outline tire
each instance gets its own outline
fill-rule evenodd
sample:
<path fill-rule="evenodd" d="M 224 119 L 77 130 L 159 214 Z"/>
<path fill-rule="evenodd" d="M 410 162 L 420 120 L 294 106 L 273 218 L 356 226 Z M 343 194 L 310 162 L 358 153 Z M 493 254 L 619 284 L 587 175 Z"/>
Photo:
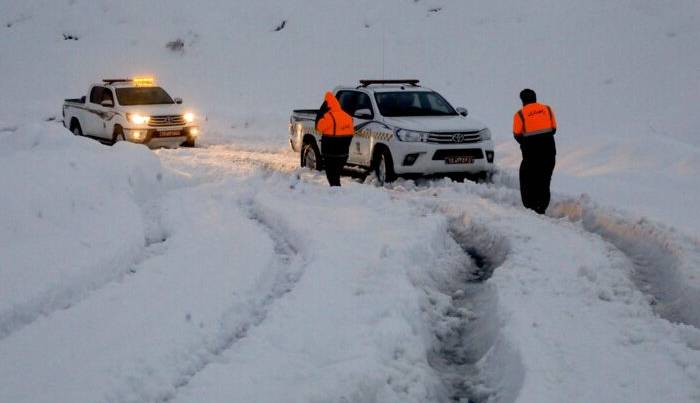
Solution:
<path fill-rule="evenodd" d="M 76 136 L 83 136 L 83 133 L 79 122 L 76 121 L 73 125 L 71 132 Z"/>
<path fill-rule="evenodd" d="M 447 176 L 452 180 L 459 183 L 462 183 L 469 178 L 469 175 L 465 173 L 456 173 L 454 174 L 448 174 Z"/>
<path fill-rule="evenodd" d="M 117 127 L 115 130 L 113 137 L 113 144 L 115 144 L 118 142 L 122 141 L 126 141 L 126 139 L 122 128 L 121 127 Z"/>
<path fill-rule="evenodd" d="M 185 142 L 182 143 L 182 147 L 193 148 L 195 147 L 195 143 L 196 141 L 193 137 L 192 139 L 188 138 Z"/>
<path fill-rule="evenodd" d="M 305 143 L 302 148 L 301 153 L 301 167 L 306 167 L 313 170 L 320 171 L 323 169 L 322 164 L 322 160 L 321 155 L 316 145 L 312 143 Z"/>
<path fill-rule="evenodd" d="M 394 170 L 393 159 L 390 153 L 387 149 L 381 148 L 376 154 L 374 164 L 374 172 L 378 182 L 381 185 L 395 181 L 398 178 Z"/>

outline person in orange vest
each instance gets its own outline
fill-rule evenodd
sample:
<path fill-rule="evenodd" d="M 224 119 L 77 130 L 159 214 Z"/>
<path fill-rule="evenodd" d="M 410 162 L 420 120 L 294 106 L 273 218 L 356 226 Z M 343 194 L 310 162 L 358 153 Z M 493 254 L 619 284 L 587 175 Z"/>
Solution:
<path fill-rule="evenodd" d="M 537 102 L 536 93 L 530 89 L 525 89 L 520 92 L 520 97 L 523 107 L 515 113 L 513 120 L 513 134 L 521 149 L 522 155 L 522 160 L 519 171 L 521 199 L 524 206 L 535 211 L 540 214 L 544 214 L 550 202 L 550 186 L 552 174 L 555 166 L 556 150 L 554 136 L 557 130 L 557 125 L 555 116 L 550 106 Z"/>
<path fill-rule="evenodd" d="M 349 153 L 349 149 L 354 133 L 354 129 L 353 118 L 347 113 L 343 111 L 338 101 L 331 92 L 326 92 L 323 103 L 316 116 L 316 130 L 322 134 L 321 147 L 321 151 L 324 163 L 327 178 L 330 186 L 340 186 L 340 176 L 343 168 L 347 161 Z"/>

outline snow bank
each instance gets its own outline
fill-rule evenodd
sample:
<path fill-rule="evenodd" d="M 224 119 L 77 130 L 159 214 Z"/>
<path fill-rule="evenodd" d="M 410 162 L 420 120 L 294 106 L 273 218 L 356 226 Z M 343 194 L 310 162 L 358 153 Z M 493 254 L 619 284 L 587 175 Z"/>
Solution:
<path fill-rule="evenodd" d="M 147 235 L 142 206 L 158 195 L 163 175 L 158 161 L 147 149 L 129 144 L 107 147 L 91 140 L 70 136 L 64 129 L 53 124 L 31 124 L 0 133 L 0 168 L 4 173 L 0 178 L 0 188 L 4 189 L 0 204 L 0 243 L 2 250 L 0 259 L 0 339 L 40 316 L 71 305 L 96 288 L 129 272 L 144 251 Z"/>
<path fill-rule="evenodd" d="M 633 278 L 638 283 L 640 288 L 652 296 L 655 310 L 663 317 L 673 322 L 684 323 L 700 329 L 700 277 L 698 273 L 700 266 L 700 241 L 685 236 L 670 229 L 644 219 L 633 220 L 620 213 L 609 212 L 596 206 L 588 197 L 558 201 L 552 207 L 550 214 L 555 217 L 565 217 L 578 222 L 587 230 L 600 235 L 625 253 L 633 262 L 635 270 Z"/>

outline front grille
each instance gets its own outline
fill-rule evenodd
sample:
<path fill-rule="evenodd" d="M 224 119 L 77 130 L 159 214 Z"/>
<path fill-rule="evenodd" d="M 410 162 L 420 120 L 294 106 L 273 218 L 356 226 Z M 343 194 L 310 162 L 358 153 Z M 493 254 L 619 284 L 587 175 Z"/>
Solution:
<path fill-rule="evenodd" d="M 434 154 L 432 158 L 434 160 L 444 160 L 448 157 L 462 157 L 469 156 L 475 159 L 483 159 L 484 157 L 483 153 L 481 149 L 476 148 L 474 149 L 455 149 L 437 150 Z"/>
<path fill-rule="evenodd" d="M 176 126 L 180 126 L 185 124 L 185 120 L 183 115 L 166 115 L 164 116 L 151 116 L 149 122 L 148 121 L 149 126 L 155 127 Z"/>
<path fill-rule="evenodd" d="M 427 142 L 431 143 L 446 144 L 456 144 L 473 143 L 481 141 L 481 137 L 478 130 L 471 132 L 453 132 L 433 133 L 429 133 L 428 137 Z"/>

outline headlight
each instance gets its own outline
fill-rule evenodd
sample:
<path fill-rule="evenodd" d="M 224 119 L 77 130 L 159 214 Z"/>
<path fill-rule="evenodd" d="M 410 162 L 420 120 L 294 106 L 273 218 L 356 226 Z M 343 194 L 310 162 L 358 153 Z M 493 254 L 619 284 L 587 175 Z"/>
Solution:
<path fill-rule="evenodd" d="M 426 142 L 428 134 L 426 133 L 401 129 L 396 129 L 395 133 L 397 137 L 400 141 L 411 142 Z"/>
<path fill-rule="evenodd" d="M 491 133 L 489 129 L 487 128 L 484 129 L 479 132 L 479 133 L 481 140 L 491 140 Z"/>
<path fill-rule="evenodd" d="M 183 115 L 186 123 L 192 123 L 195 119 L 195 115 L 191 112 L 188 112 Z"/>
<path fill-rule="evenodd" d="M 148 123 L 150 119 L 150 117 L 149 116 L 145 116 L 138 114 L 127 114 L 127 118 L 131 123 L 139 125 Z"/>

